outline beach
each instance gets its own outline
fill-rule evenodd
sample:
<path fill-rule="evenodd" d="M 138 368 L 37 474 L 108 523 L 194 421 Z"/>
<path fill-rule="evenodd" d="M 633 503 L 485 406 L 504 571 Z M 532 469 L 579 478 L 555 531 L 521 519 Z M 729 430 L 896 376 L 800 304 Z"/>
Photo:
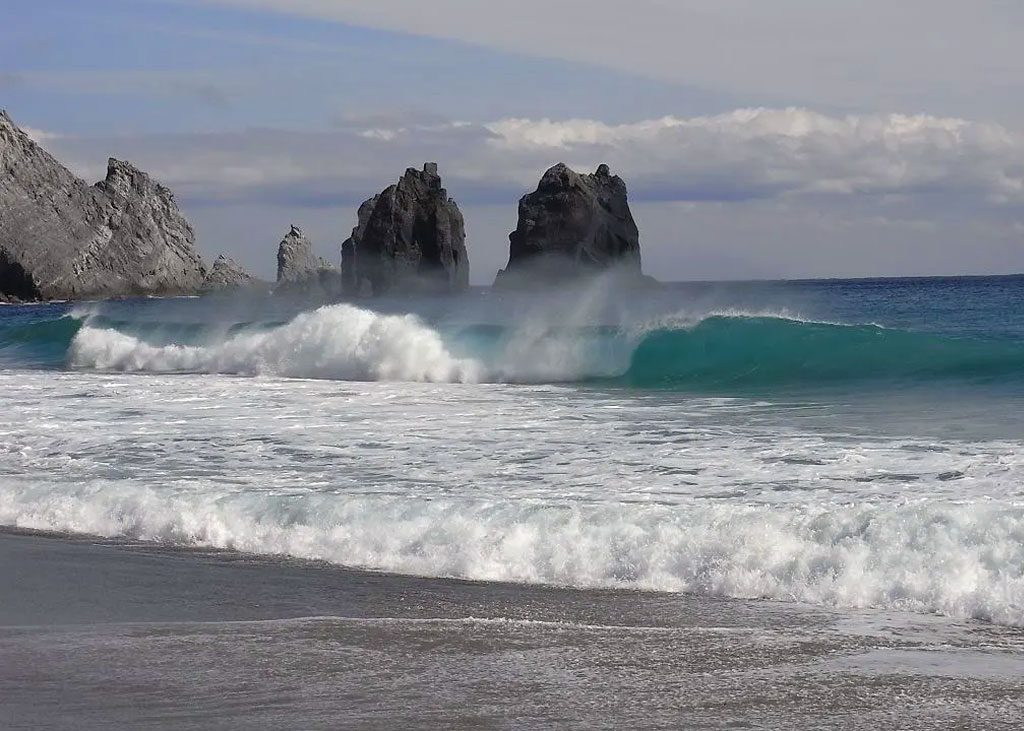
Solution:
<path fill-rule="evenodd" d="M 421 578 L 347 570 L 325 564 L 6 530 L 0 537 L 0 657 L 0 724 L 6 729 L 180 729 L 595 728 L 1016 729 L 1024 712 L 1024 631 L 989 624 L 883 611 L 838 612 L 788 603 L 705 598 L 676 594 L 589 590 Z"/>

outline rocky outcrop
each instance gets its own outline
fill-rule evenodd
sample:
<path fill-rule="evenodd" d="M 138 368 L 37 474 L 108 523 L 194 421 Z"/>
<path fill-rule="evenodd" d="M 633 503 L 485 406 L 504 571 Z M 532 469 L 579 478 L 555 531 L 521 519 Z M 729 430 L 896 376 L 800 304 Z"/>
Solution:
<path fill-rule="evenodd" d="M 465 243 L 465 231 L 463 217 L 455 201 L 448 197 L 437 171 L 437 163 L 425 163 L 421 171 L 410 167 L 398 182 L 362 204 L 358 211 L 358 222 L 351 235 L 342 245 L 342 280 L 345 293 L 354 296 L 375 296 L 388 293 L 453 292 L 467 289 L 469 281 L 469 263 Z"/>
<path fill-rule="evenodd" d="M 277 280 L 278 284 L 303 281 L 314 276 L 322 264 L 315 255 L 312 244 L 299 227 L 292 225 L 290 230 L 280 242 L 277 255 Z"/>
<path fill-rule="evenodd" d="M 220 254 L 207 274 L 202 286 L 203 292 L 213 292 L 249 288 L 257 284 L 258 280 L 247 272 L 233 259 Z"/>
<path fill-rule="evenodd" d="M 292 225 L 290 230 L 279 244 L 277 259 L 277 285 L 273 291 L 277 294 L 299 295 L 312 298 L 335 297 L 341 294 L 341 276 L 340 272 L 314 253 L 312 242 L 305 236 L 299 227 Z"/>
<path fill-rule="evenodd" d="M 522 197 L 519 203 L 518 226 L 510 235 L 510 254 L 507 268 L 498 273 L 497 286 L 536 286 L 614 270 L 627 278 L 642 279 L 638 230 L 629 209 L 626 186 L 620 177 L 611 175 L 607 165 L 601 164 L 594 174 L 579 174 L 560 162 L 545 172 L 536 190 Z"/>
<path fill-rule="evenodd" d="M 5 112 L 0 112 L 0 293 L 26 300 L 64 299 L 126 295 L 190 293 L 200 289 L 206 273 L 195 247 L 193 230 L 176 205 L 171 191 L 128 163 L 110 158 L 105 179 L 91 186 L 80 180 L 21 131 Z"/>

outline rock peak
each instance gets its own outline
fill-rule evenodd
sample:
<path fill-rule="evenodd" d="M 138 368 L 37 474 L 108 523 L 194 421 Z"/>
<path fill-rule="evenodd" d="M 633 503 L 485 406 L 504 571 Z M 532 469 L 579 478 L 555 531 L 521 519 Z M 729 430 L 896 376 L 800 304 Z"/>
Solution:
<path fill-rule="evenodd" d="M 311 240 L 304 235 L 300 227 L 292 224 L 289 231 L 280 242 L 277 257 L 277 285 L 274 290 L 274 294 L 293 296 L 304 298 L 333 298 L 341 294 L 340 272 L 315 254 Z"/>
<path fill-rule="evenodd" d="M 308 278 L 315 275 L 320 265 L 314 253 L 311 241 L 306 238 L 298 226 L 291 225 L 289 231 L 280 242 L 277 255 L 277 283 L 294 283 Z"/>
<path fill-rule="evenodd" d="M 254 285 L 256 281 L 254 277 L 247 272 L 232 258 L 220 254 L 214 262 L 203 283 L 203 290 L 209 292 L 233 290 Z"/>
<path fill-rule="evenodd" d="M 604 164 L 599 165 L 594 174 L 579 174 L 563 163 L 557 163 L 544 173 L 535 191 L 520 199 L 518 227 L 510 235 L 510 256 L 506 269 L 499 273 L 498 282 L 520 286 L 534 286 L 539 283 L 569 280 L 613 268 L 621 269 L 631 276 L 639 276 L 641 267 L 638 231 L 629 209 L 625 183 Z"/>
<path fill-rule="evenodd" d="M 153 193 L 159 195 L 169 195 L 169 191 L 161 186 L 154 184 L 149 175 L 128 162 L 111 157 L 108 161 L 106 177 L 101 184 L 107 188 L 109 192 L 115 193 L 122 197 L 128 197 L 132 192 L 143 193 Z"/>
<path fill-rule="evenodd" d="M 0 157 L 3 161 L 3 174 L 0 178 L 0 292 L 34 300 L 150 294 L 193 293 L 201 286 L 206 272 L 194 245 L 194 231 L 175 205 L 170 191 L 130 164 L 111 158 L 105 179 L 89 187 L 19 129 L 6 111 L 0 114 Z"/>
<path fill-rule="evenodd" d="M 425 162 L 422 170 L 408 168 L 398 182 L 361 204 L 351 237 L 342 244 L 342 275 L 345 292 L 350 295 L 373 296 L 389 292 L 406 293 L 412 291 L 451 292 L 467 288 L 469 268 L 463 218 L 455 201 L 448 198 L 435 162 Z"/>

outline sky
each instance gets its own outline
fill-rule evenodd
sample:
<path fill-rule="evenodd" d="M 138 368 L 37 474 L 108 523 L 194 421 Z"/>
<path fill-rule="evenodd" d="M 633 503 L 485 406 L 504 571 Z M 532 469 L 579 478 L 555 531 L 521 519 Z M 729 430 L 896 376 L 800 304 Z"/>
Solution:
<path fill-rule="evenodd" d="M 626 181 L 639 230 L 645 271 L 664 280 L 832 277 L 1023 272 L 1024 263 L 1024 4 L 1016 0 L 867 0 L 825 3 L 815 0 L 532 0 L 503 3 L 478 0 L 58 0 L 7 0 L 0 30 L 0 106 L 73 171 L 90 182 L 102 178 L 108 155 L 129 160 L 173 189 L 207 261 L 224 252 L 261 277 L 273 276 L 277 243 L 293 223 L 304 228 L 323 257 L 336 262 L 360 202 L 397 180 L 405 168 L 436 160 L 447 189 L 465 213 L 472 282 L 487 285 L 506 260 L 518 201 L 556 161 L 588 172 L 604 161 Z"/>

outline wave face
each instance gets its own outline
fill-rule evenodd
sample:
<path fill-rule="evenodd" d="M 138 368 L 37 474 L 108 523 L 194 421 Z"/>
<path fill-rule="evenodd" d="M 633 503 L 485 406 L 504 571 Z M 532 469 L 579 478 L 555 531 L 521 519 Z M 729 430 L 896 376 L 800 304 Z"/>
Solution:
<path fill-rule="evenodd" d="M 960 337 L 889 329 L 873 325 L 842 325 L 755 314 L 711 314 L 688 320 L 678 317 L 649 324 L 621 326 L 482 325 L 462 326 L 431 325 L 417 316 L 382 314 L 349 305 L 334 305 L 303 313 L 284 323 L 245 323 L 213 329 L 198 325 L 151 326 L 88 317 L 80 324 L 69 318 L 36 324 L 6 337 L 41 341 L 48 349 L 67 347 L 67 362 L 72 368 L 132 372 L 194 372 L 332 379 L 453 382 L 562 383 L 594 380 L 608 385 L 715 392 L 769 390 L 775 387 L 824 387 L 875 383 L 952 381 L 1020 383 L 1024 378 L 1024 343 L 1015 340 Z"/>
<path fill-rule="evenodd" d="M 644 336 L 634 353 L 625 380 L 635 386 L 744 387 L 827 384 L 888 380 L 928 381 L 938 379 L 988 380 L 1019 379 L 1024 375 L 1024 343 L 952 337 L 888 329 L 873 325 L 847 325 L 758 316 L 711 316 L 690 329 L 653 331 Z"/>
<path fill-rule="evenodd" d="M 6 321 L 0 320 L 0 364 L 18 365 L 32 367 L 59 367 L 65 363 L 68 348 L 81 327 L 82 323 L 78 318 L 56 315 L 42 318 L 24 316 Z"/>

